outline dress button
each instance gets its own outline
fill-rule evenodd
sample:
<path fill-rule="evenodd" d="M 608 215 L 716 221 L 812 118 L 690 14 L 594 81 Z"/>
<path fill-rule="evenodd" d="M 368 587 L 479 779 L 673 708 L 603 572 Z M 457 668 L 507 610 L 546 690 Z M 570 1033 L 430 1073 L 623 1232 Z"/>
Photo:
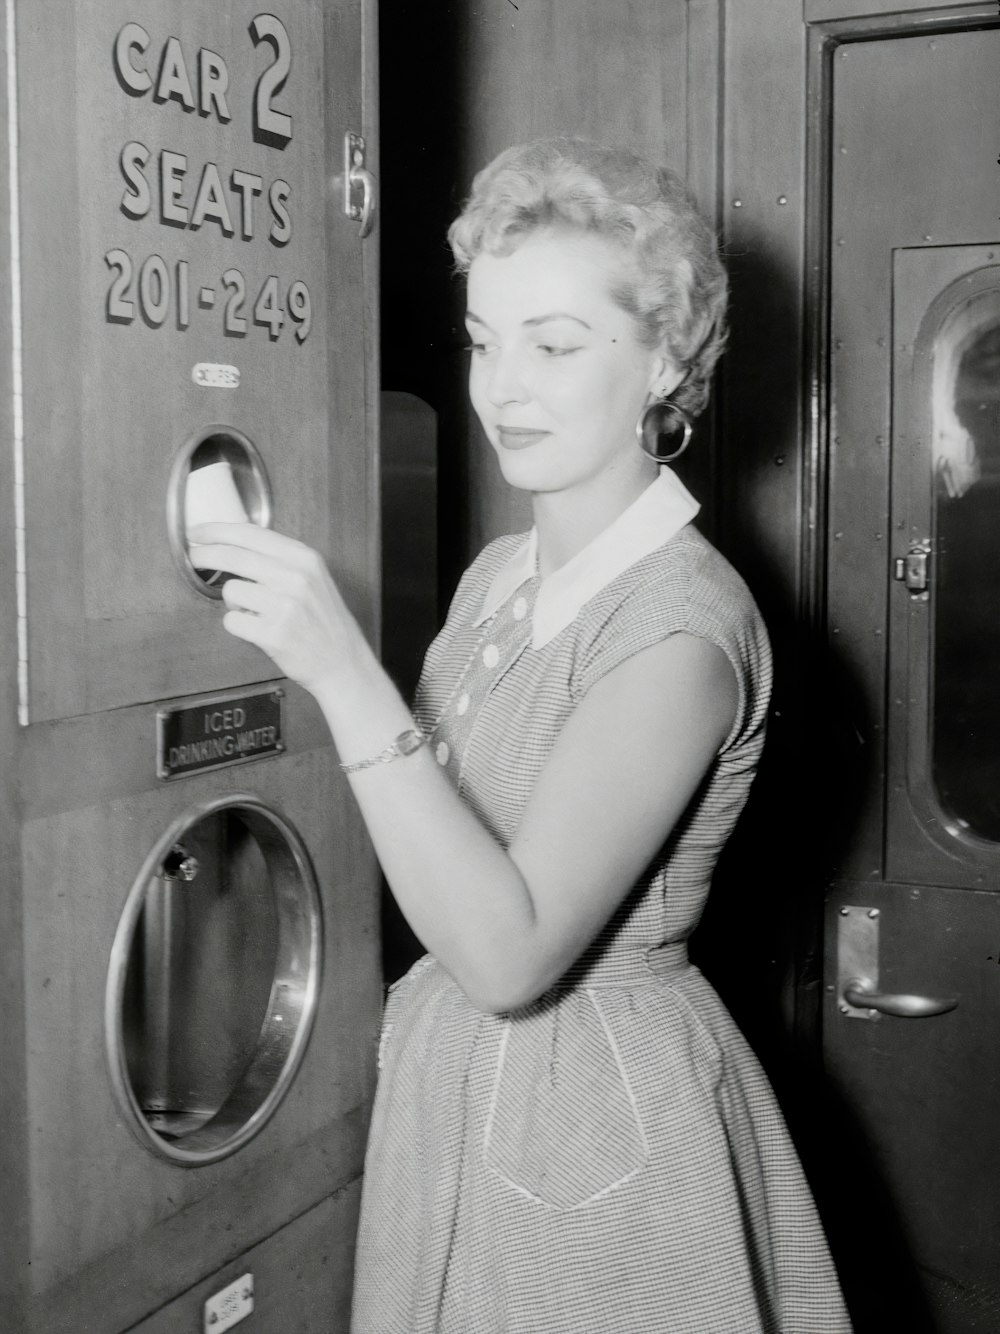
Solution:
<path fill-rule="evenodd" d="M 457 702 L 456 711 L 459 716 L 464 716 L 468 709 L 470 704 L 470 697 L 468 693 L 463 693 Z"/>
<path fill-rule="evenodd" d="M 437 762 L 442 766 L 447 765 L 450 755 L 450 750 L 448 744 L 442 741 L 437 746 L 435 751 Z"/>
<path fill-rule="evenodd" d="M 488 668 L 492 668 L 496 666 L 499 660 L 499 649 L 494 643 L 486 646 L 483 652 L 483 662 Z"/>
<path fill-rule="evenodd" d="M 514 602 L 512 610 L 513 615 L 516 620 L 523 620 L 527 612 L 527 601 L 523 596 L 519 596 Z"/>

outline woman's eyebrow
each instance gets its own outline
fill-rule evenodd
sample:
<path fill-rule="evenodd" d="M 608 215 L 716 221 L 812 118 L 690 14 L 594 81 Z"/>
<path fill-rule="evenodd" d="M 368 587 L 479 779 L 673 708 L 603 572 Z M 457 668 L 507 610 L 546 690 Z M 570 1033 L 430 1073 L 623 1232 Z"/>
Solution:
<path fill-rule="evenodd" d="M 570 320 L 590 331 L 592 327 L 587 322 L 579 317 L 567 312 L 556 311 L 528 319 L 523 322 L 526 327 L 535 327 L 550 322 L 561 320 Z"/>
<path fill-rule="evenodd" d="M 588 330 L 592 330 L 592 326 L 579 317 L 566 312 L 551 312 L 524 320 L 522 325 L 527 328 L 534 328 L 547 323 L 562 320 L 570 320 Z M 467 310 L 465 316 L 466 322 L 474 323 L 486 329 L 491 329 L 488 324 L 471 310 Z"/>

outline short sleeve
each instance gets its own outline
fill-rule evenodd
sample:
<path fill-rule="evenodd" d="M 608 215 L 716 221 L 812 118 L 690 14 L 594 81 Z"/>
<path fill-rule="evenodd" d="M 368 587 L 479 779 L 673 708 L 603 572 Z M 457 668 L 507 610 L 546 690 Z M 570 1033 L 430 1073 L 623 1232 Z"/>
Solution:
<path fill-rule="evenodd" d="M 736 721 L 722 749 L 729 749 L 765 726 L 771 679 L 770 651 L 763 622 L 748 589 L 736 571 L 706 542 L 699 549 L 665 547 L 631 568 L 616 598 L 613 585 L 584 612 L 571 688 L 575 700 L 581 700 L 595 683 L 627 659 L 678 632 L 693 635 L 710 641 L 724 651 L 736 674 L 739 693 Z"/>

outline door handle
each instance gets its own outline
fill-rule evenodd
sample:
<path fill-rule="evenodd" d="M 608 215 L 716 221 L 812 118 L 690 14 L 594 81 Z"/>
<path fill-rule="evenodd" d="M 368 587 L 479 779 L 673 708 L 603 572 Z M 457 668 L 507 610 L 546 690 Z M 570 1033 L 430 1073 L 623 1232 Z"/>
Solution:
<path fill-rule="evenodd" d="M 957 998 L 934 997 L 903 993 L 899 994 L 878 992 L 868 979 L 856 978 L 849 981 L 843 992 L 843 999 L 851 1006 L 858 1009 L 871 1009 L 887 1015 L 912 1018 L 927 1017 L 947 1013 L 956 1008 L 959 1002 Z"/>
<path fill-rule="evenodd" d="M 927 996 L 904 993 L 887 993 L 880 990 L 879 936 L 883 913 L 879 907 L 844 904 L 837 909 L 837 980 L 829 984 L 829 991 L 838 997 L 838 1012 L 848 1018 L 870 1022 L 878 1020 L 880 1015 L 911 1018 L 927 1017 L 947 1013 L 957 1008 L 958 998 Z"/>
<path fill-rule="evenodd" d="M 360 239 L 367 237 L 374 226 L 376 203 L 376 191 L 375 178 L 365 165 L 365 142 L 362 136 L 349 131 L 344 138 L 344 174 L 343 187 L 344 193 L 343 206 L 345 216 L 360 223 L 358 234 Z M 359 188 L 362 195 L 360 205 L 354 201 L 354 191 Z"/>

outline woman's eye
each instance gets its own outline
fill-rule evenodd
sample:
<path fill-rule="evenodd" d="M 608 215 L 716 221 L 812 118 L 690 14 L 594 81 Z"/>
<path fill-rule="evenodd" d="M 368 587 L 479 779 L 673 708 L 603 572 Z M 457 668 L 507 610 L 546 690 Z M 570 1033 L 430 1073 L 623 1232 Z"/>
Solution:
<path fill-rule="evenodd" d="M 545 355 L 550 357 L 565 356 L 579 350 L 578 347 L 557 345 L 541 344 L 535 346 Z"/>
<path fill-rule="evenodd" d="M 481 342 L 471 342 L 466 345 L 466 350 L 476 356 L 484 356 L 491 350 L 491 346 Z"/>

